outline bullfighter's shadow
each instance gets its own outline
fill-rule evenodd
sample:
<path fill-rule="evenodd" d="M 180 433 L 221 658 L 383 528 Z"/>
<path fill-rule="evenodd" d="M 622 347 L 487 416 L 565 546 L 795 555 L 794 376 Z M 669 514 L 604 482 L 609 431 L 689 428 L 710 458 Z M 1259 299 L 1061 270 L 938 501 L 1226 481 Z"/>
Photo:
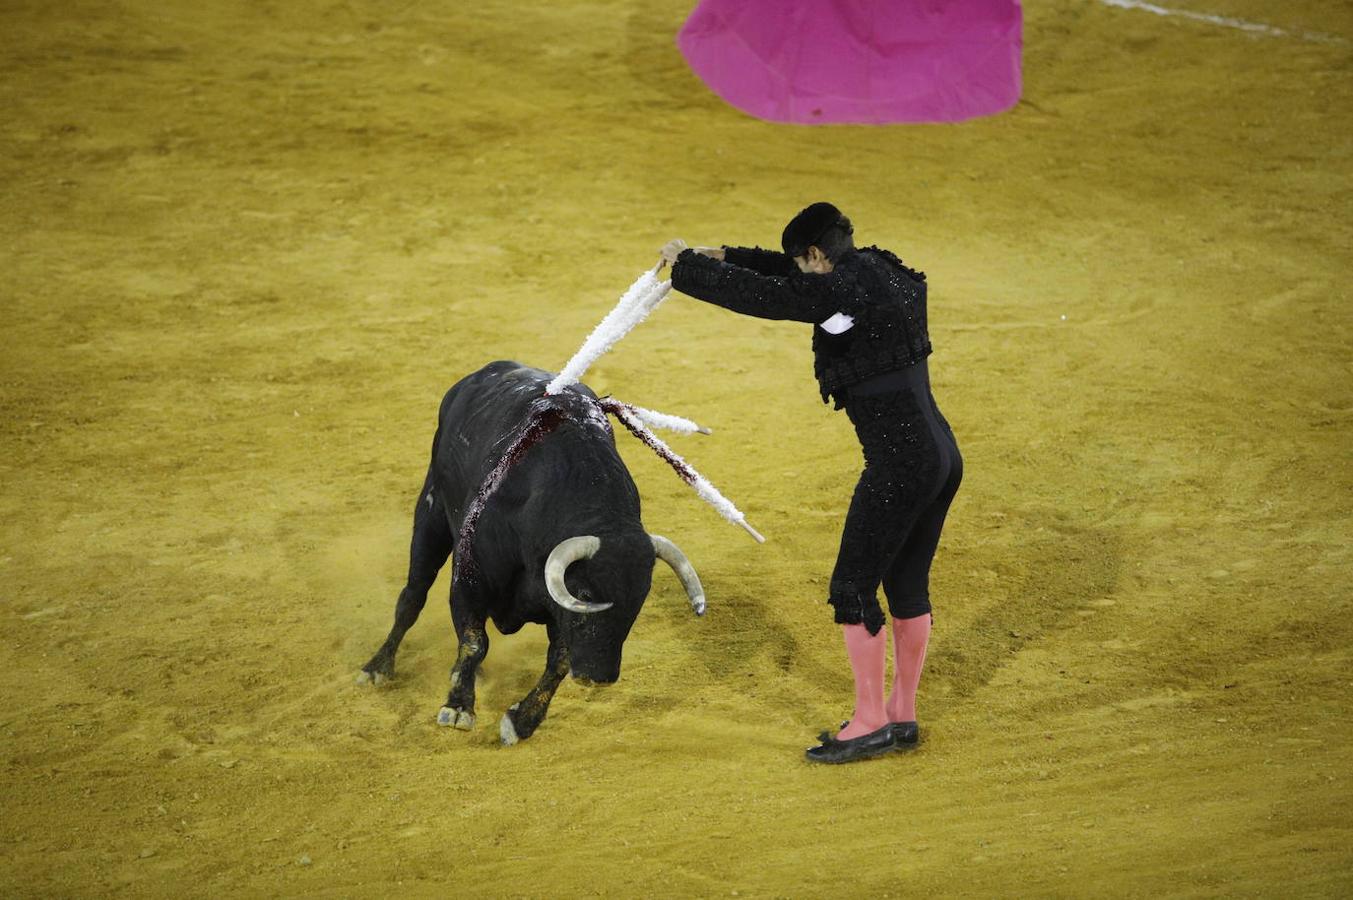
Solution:
<path fill-rule="evenodd" d="M 1122 530 L 1076 521 L 1066 510 L 1033 509 L 1008 514 L 995 528 L 1014 536 L 1007 548 L 979 533 L 972 543 L 938 561 L 932 591 L 935 619 L 922 687 L 932 686 L 935 707 L 957 704 L 972 698 L 1027 648 L 1100 614 L 1111 605 L 1124 568 Z M 969 605 L 959 617 L 966 623 L 950 631 L 945 624 L 945 608 L 948 603 Z"/>

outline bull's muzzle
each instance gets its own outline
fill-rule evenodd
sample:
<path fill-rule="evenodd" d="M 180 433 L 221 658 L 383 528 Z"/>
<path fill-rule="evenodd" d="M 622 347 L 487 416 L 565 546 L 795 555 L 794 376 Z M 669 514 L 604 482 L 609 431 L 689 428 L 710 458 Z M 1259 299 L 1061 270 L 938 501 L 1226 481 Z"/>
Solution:
<path fill-rule="evenodd" d="M 574 673 L 572 677 L 577 684 L 589 689 L 598 689 L 615 683 L 619 678 L 597 679 Z"/>

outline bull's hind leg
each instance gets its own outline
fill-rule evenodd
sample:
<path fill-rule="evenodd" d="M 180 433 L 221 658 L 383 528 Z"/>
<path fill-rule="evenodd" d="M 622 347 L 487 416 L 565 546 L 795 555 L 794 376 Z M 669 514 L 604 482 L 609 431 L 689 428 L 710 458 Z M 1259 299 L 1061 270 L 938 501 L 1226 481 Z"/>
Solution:
<path fill-rule="evenodd" d="M 530 737 L 542 722 L 547 712 L 551 701 L 560 684 L 568 674 L 570 668 L 567 650 L 552 624 L 548 628 L 550 641 L 545 670 L 536 686 L 520 701 L 509 708 L 500 722 L 500 737 L 503 745 L 511 745 Z"/>
<path fill-rule="evenodd" d="M 417 620 L 425 604 L 428 591 L 451 553 L 454 541 L 441 498 L 435 495 L 430 470 L 415 508 L 407 581 L 397 600 L 393 627 L 384 643 L 358 675 L 358 682 L 379 684 L 393 677 L 396 652 L 406 633 Z"/>
<path fill-rule="evenodd" d="M 459 644 L 457 658 L 450 675 L 451 687 L 446 704 L 438 713 L 438 724 L 471 731 L 475 723 L 475 684 L 478 668 L 487 654 L 489 643 L 484 619 L 470 611 L 474 606 L 468 594 L 472 591 L 468 584 L 453 584 L 452 617 Z"/>

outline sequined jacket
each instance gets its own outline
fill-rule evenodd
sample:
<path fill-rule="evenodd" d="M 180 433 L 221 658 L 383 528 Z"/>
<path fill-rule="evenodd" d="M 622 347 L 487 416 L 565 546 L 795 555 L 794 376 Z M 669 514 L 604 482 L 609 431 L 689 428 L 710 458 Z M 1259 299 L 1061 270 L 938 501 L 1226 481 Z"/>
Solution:
<path fill-rule="evenodd" d="M 801 273 L 788 255 L 759 248 L 727 248 L 722 262 L 687 249 L 681 253 L 672 269 L 672 285 L 683 293 L 731 310 L 763 318 L 813 323 L 814 369 L 824 403 L 834 398 L 838 409 L 844 404 L 847 388 L 872 377 L 904 368 L 928 356 L 933 351 L 928 337 L 925 274 L 908 268 L 891 252 L 870 246 L 845 253 L 829 274 Z M 839 334 L 831 334 L 821 326 L 839 312 L 853 318 L 855 324 Z"/>

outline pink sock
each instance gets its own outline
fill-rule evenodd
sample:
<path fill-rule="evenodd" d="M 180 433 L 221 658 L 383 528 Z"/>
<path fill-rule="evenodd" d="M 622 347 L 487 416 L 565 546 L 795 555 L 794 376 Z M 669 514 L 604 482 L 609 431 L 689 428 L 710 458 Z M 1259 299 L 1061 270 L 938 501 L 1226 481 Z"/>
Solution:
<path fill-rule="evenodd" d="M 864 624 L 842 626 L 847 652 L 854 675 L 856 690 L 855 712 L 849 724 L 839 732 L 838 738 L 845 740 L 868 734 L 881 728 L 889 722 L 884 706 L 883 695 L 886 661 L 886 641 L 882 631 L 872 636 Z"/>
<path fill-rule="evenodd" d="M 932 615 L 926 614 L 915 618 L 891 619 L 895 654 L 895 669 L 891 693 L 886 704 L 888 719 L 893 722 L 905 722 L 916 721 L 916 697 L 932 623 Z"/>

